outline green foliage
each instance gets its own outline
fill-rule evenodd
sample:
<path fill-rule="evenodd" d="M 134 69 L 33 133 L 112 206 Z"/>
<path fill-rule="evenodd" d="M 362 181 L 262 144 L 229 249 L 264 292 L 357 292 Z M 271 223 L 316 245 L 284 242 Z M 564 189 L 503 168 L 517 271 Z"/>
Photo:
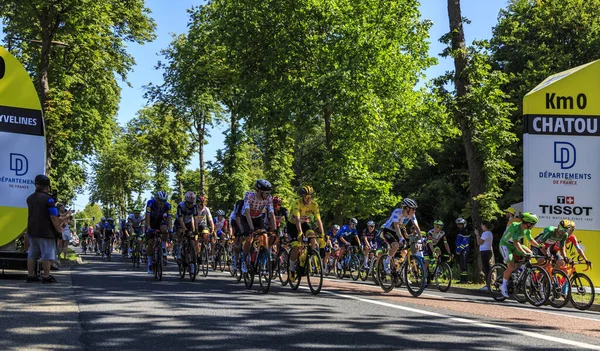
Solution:
<path fill-rule="evenodd" d="M 133 57 L 127 53 L 126 46 L 128 42 L 144 43 L 153 39 L 155 25 L 143 0 L 110 0 L 104 1 L 82 0 L 67 0 L 57 1 L 31 0 L 27 1 L 0 1 L 0 14 L 3 22 L 4 42 L 10 50 L 25 66 L 32 76 L 42 100 L 44 113 L 47 139 L 48 170 L 58 190 L 60 198 L 69 202 L 84 185 L 86 177 L 83 168 L 83 161 L 110 141 L 116 125 L 115 118 L 119 101 L 120 89 L 117 82 L 117 75 L 124 79 L 135 63 Z M 51 45 L 51 41 L 67 43 L 67 47 Z"/>
<path fill-rule="evenodd" d="M 76 229 L 78 234 L 82 226 L 86 224 L 89 226 L 94 225 L 103 217 L 103 213 L 99 205 L 94 203 L 86 204 L 85 210 L 75 213 L 74 218 L 77 219 L 82 219 L 89 218 L 89 220 L 78 220 Z"/>

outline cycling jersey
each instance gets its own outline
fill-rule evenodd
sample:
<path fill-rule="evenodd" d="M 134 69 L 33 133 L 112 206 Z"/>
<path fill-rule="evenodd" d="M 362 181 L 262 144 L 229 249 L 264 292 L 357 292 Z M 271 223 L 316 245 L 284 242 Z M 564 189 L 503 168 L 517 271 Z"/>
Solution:
<path fill-rule="evenodd" d="M 400 228 L 404 228 L 412 219 L 413 225 L 419 226 L 418 225 L 416 214 L 411 217 L 404 216 L 402 213 L 402 210 L 403 209 L 399 208 L 394 210 L 390 218 L 385 222 L 384 227 L 392 231 L 395 231 L 394 224 L 396 222 L 400 224 Z"/>
<path fill-rule="evenodd" d="M 530 241 L 532 240 L 531 234 L 531 230 L 527 229 L 523 230 L 520 222 L 516 222 L 507 227 L 500 241 L 500 246 L 514 246 L 514 244 L 520 240 L 525 237 Z"/>
<path fill-rule="evenodd" d="M 130 225 L 134 228 L 138 228 L 143 226 L 144 224 L 145 218 L 146 217 L 140 214 L 137 218 L 135 215 L 136 214 L 130 214 L 127 220 Z"/>
<path fill-rule="evenodd" d="M 559 247 L 565 244 L 567 237 L 566 233 L 558 234 L 557 228 L 551 226 L 547 226 L 535 239 L 535 241 L 541 244 L 544 244 L 544 250 L 551 246 L 555 244 L 559 244 Z"/>
<path fill-rule="evenodd" d="M 299 199 L 292 207 L 291 210 L 292 216 L 298 217 L 300 220 L 300 222 L 309 223 L 311 214 L 314 218 L 314 220 L 320 220 L 320 213 L 318 204 L 313 200 L 309 204 L 305 204 L 303 200 Z M 294 223 L 292 217 L 288 217 L 288 221 L 291 223 Z"/>
<path fill-rule="evenodd" d="M 160 226 L 166 224 L 166 219 L 170 217 L 170 213 L 171 207 L 170 203 L 166 202 L 164 204 L 162 207 L 159 207 L 158 202 L 153 198 L 147 202 L 146 212 L 146 216 L 149 216 L 150 220 L 150 228 L 146 229 L 160 229 Z"/>
<path fill-rule="evenodd" d="M 369 243 L 373 243 L 378 232 L 374 229 L 371 231 L 368 230 L 368 228 L 365 228 L 362 233 L 361 238 L 366 238 Z"/>
<path fill-rule="evenodd" d="M 250 216 L 252 218 L 258 218 L 262 216 L 263 212 L 274 213 L 273 205 L 272 200 L 272 196 L 270 195 L 263 199 L 259 200 L 256 193 L 252 191 L 245 192 L 243 210 L 242 214 L 245 214 L 246 210 L 249 210 Z"/>
<path fill-rule="evenodd" d="M 344 240 L 345 240 L 349 242 L 351 237 L 356 236 L 357 232 L 356 228 L 352 229 L 349 225 L 343 225 L 338 232 L 336 236 L 338 240 L 342 238 L 343 236 Z M 352 244 L 354 244 L 353 241 Z"/>
<path fill-rule="evenodd" d="M 196 216 L 199 217 L 197 225 L 202 227 L 207 228 L 208 226 L 209 221 L 212 221 L 212 217 L 210 211 L 208 207 L 205 206 L 201 209 L 197 208 L 197 211 Z"/>
<path fill-rule="evenodd" d="M 219 221 L 218 218 L 214 218 L 213 220 L 215 227 L 215 231 L 218 233 L 226 232 L 228 228 L 228 224 L 226 219 L 224 217 L 223 219 Z"/>
<path fill-rule="evenodd" d="M 431 229 L 427 234 L 428 243 L 430 240 L 431 242 L 434 246 L 438 244 L 441 239 L 443 242 L 447 242 L 446 234 L 445 232 L 441 230 L 437 233 L 436 234 L 434 229 Z"/>
<path fill-rule="evenodd" d="M 197 204 L 193 204 L 191 208 L 187 205 L 185 201 L 183 201 L 178 204 L 177 209 L 175 225 L 176 229 L 180 226 L 179 221 L 180 217 L 182 219 L 185 225 L 190 224 L 194 216 L 198 216 L 198 208 Z"/>
<path fill-rule="evenodd" d="M 111 236 L 114 234 L 115 230 L 115 225 L 108 222 L 106 222 L 104 228 L 104 235 L 107 236 Z"/>
<path fill-rule="evenodd" d="M 280 207 L 279 210 L 275 211 L 274 212 L 276 222 L 275 227 L 278 228 L 279 228 L 282 221 L 285 220 L 286 223 L 289 219 L 289 214 L 287 209 L 283 207 Z"/>
<path fill-rule="evenodd" d="M 564 243 L 558 243 L 554 245 L 553 251 L 558 251 L 562 245 L 566 245 L 565 246 L 570 243 L 571 244 L 578 249 L 581 249 L 581 245 L 580 247 L 578 240 L 574 234 L 569 234 L 571 235 L 568 235 Z"/>

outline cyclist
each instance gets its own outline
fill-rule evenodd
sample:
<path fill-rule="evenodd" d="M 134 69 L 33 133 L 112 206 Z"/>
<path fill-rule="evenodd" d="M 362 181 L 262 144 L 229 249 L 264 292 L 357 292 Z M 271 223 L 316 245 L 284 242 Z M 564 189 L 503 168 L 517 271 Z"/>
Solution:
<path fill-rule="evenodd" d="M 125 257 L 128 253 L 128 245 L 130 233 L 129 234 L 128 227 L 129 227 L 125 218 L 120 219 L 120 232 L 121 236 L 120 240 L 121 244 L 122 257 Z"/>
<path fill-rule="evenodd" d="M 346 249 L 350 249 L 353 250 L 355 246 L 360 248 L 360 241 L 356 227 L 358 222 L 355 218 L 351 218 L 347 224 L 342 226 L 338 232 L 336 237 L 338 241 L 342 244 L 340 248 L 340 257 L 344 257 Z M 342 262 L 338 261 L 338 269 L 342 269 L 341 263 Z M 350 251 L 351 253 L 354 251 Z M 352 248 L 349 247 L 352 246 Z"/>
<path fill-rule="evenodd" d="M 196 224 L 195 219 L 198 214 L 198 208 L 196 202 L 196 196 L 194 192 L 188 191 L 184 194 L 184 201 L 180 202 L 177 207 L 175 223 L 175 229 L 177 240 L 177 246 L 175 250 L 177 259 L 181 259 L 181 250 L 184 234 L 187 231 L 196 232 Z M 193 246 L 196 254 L 197 254 L 197 248 L 198 244 L 196 238 L 198 237 L 194 234 L 194 242 Z"/>
<path fill-rule="evenodd" d="M 312 216 L 317 225 L 319 231 L 318 236 L 322 236 L 324 232 L 318 204 L 313 200 L 314 190 L 312 187 L 307 185 L 300 190 L 300 194 L 301 198 L 292 206 L 291 214 L 291 218 L 288 219 L 287 230 L 290 240 L 291 249 L 290 254 L 290 272 L 295 272 L 299 249 L 300 244 L 299 240 L 303 240 L 301 236 L 309 231 L 312 231 L 310 225 L 310 216 Z M 312 248 L 316 250 L 318 248 L 318 244 L 316 238 L 310 238 Z"/>
<path fill-rule="evenodd" d="M 130 241 L 137 240 L 138 246 L 141 253 L 142 245 L 142 240 L 144 235 L 145 229 L 145 224 L 144 226 L 145 217 L 141 215 L 141 208 L 134 208 L 133 213 L 128 216 L 127 221 L 128 226 L 129 224 Z M 129 247 L 130 247 L 129 252 L 131 255 L 131 249 L 133 245 L 130 244 Z M 141 260 L 141 256 L 139 259 Z"/>
<path fill-rule="evenodd" d="M 394 210 L 391 216 L 384 225 L 379 235 L 385 243 L 391 246 L 389 253 L 384 263 L 386 273 L 390 273 L 391 269 L 389 264 L 391 259 L 402 246 L 401 254 L 404 259 L 407 253 L 405 248 L 407 244 L 406 226 L 411 220 L 416 228 L 416 232 L 420 234 L 420 229 L 417 222 L 416 213 L 417 203 L 412 199 L 406 198 L 401 201 L 400 207 Z"/>
<path fill-rule="evenodd" d="M 275 219 L 275 226 L 277 233 L 277 237 L 275 241 L 280 240 L 286 235 L 285 226 L 282 226 L 282 223 L 287 223 L 289 219 L 289 214 L 288 209 L 282 206 L 282 198 L 275 196 L 277 197 L 273 197 L 273 203 Z"/>
<path fill-rule="evenodd" d="M 531 237 L 531 230 L 538 221 L 538 217 L 534 214 L 527 212 L 523 213 L 522 221 L 512 223 L 505 231 L 500 241 L 499 247 L 505 263 L 506 263 L 507 267 L 503 275 L 503 281 L 501 287 L 501 294 L 506 297 L 508 297 L 507 285 L 511 274 L 517 266 L 514 260 L 514 255 L 523 255 L 528 256 L 532 255 L 531 250 L 525 246 L 520 244 L 520 240 L 525 237 L 531 242 L 532 246 L 542 247 L 542 244 L 540 244 Z"/>
<path fill-rule="evenodd" d="M 337 234 L 340 229 L 340 225 L 334 224 L 325 236 L 326 246 L 325 244 L 323 259 L 323 273 L 328 275 L 328 267 L 327 263 L 329 259 L 331 252 L 335 250 L 338 245 L 337 238 Z"/>
<path fill-rule="evenodd" d="M 112 241 L 115 234 L 115 224 L 113 218 L 108 218 L 104 228 L 104 238 L 103 253 L 102 251 L 103 258 L 106 258 L 106 253 L 109 249 L 111 253 L 112 251 Z"/>
<path fill-rule="evenodd" d="M 238 270 L 237 264 L 241 247 L 241 243 L 243 236 L 242 224 L 241 220 L 242 216 L 242 212 L 244 204 L 244 199 L 236 201 L 234 208 L 230 216 L 230 227 L 232 231 L 232 234 L 235 238 L 233 247 L 234 255 L 232 266 L 233 272 Z"/>
<path fill-rule="evenodd" d="M 437 257 L 437 255 L 442 252 L 435 250 L 442 242 L 446 251 L 450 256 L 450 250 L 446 234 L 442 229 L 444 225 L 443 221 L 439 220 L 434 220 L 434 228 L 429 231 L 426 235 L 426 244 L 423 251 L 425 262 L 425 270 L 427 271 L 431 260 L 435 260 Z"/>
<path fill-rule="evenodd" d="M 544 245 L 540 248 L 533 246 L 531 248 L 532 253 L 536 255 L 551 255 L 550 250 L 556 243 L 560 247 L 564 247 L 568 235 L 567 230 L 573 229 L 573 223 L 569 220 L 562 220 L 557 227 L 551 226 L 546 227 L 539 235 L 534 238 L 536 242 Z M 554 255 L 559 266 L 564 265 L 564 255 L 562 255 L 558 252 L 555 252 Z M 543 258 L 538 258 L 537 264 L 544 265 L 547 261 Z"/>
<path fill-rule="evenodd" d="M 264 215 L 268 216 L 270 221 L 270 228 L 275 230 L 275 219 L 272 198 L 270 194 L 272 190 L 272 184 L 266 180 L 260 179 L 255 182 L 255 191 L 249 191 L 245 193 L 244 199 L 242 223 L 242 235 L 246 237 L 250 236 L 250 239 L 245 241 L 242 256 L 242 272 L 247 274 L 247 264 L 246 259 L 250 250 L 250 246 L 253 240 L 251 235 L 255 230 L 265 229 Z M 261 239 L 261 246 L 268 248 L 268 238 L 266 232 Z"/>
<path fill-rule="evenodd" d="M 467 256 L 470 249 L 470 234 L 467 230 L 467 221 L 462 218 L 457 218 L 455 222 L 457 226 L 456 253 L 459 257 L 459 264 L 461 273 L 460 278 L 460 284 L 466 284 L 468 279 L 467 262 Z"/>
<path fill-rule="evenodd" d="M 88 223 L 86 223 L 81 227 L 80 231 L 81 247 L 83 252 L 87 254 L 87 250 L 89 243 L 88 244 L 89 231 L 89 227 Z"/>
<path fill-rule="evenodd" d="M 146 229 L 147 248 L 146 252 L 148 264 L 148 274 L 152 274 L 152 257 L 154 249 L 155 238 L 158 232 L 161 236 L 163 256 L 166 256 L 166 242 L 168 238 L 169 230 L 167 229 L 172 227 L 171 222 L 172 222 L 170 213 L 171 209 L 171 205 L 168 201 L 167 203 L 168 197 L 165 191 L 158 191 L 155 197 L 149 200 L 146 207 L 145 225 Z"/>
<path fill-rule="evenodd" d="M 207 201 L 206 197 L 201 195 L 197 199 L 197 208 L 196 225 L 203 241 L 208 248 L 208 242 L 213 240 L 212 235 L 214 232 L 214 226 L 213 219 L 211 213 L 209 209 L 206 205 Z M 211 256 L 209 260 L 212 260 L 212 254 Z M 210 230 L 208 230 L 210 225 Z"/>
<path fill-rule="evenodd" d="M 363 244 L 364 262 L 363 264 L 365 268 L 368 268 L 369 255 L 372 249 L 375 248 L 375 238 L 378 232 L 375 228 L 375 221 L 367 221 L 367 228 L 364 229 L 362 233 L 361 238 Z"/>
<path fill-rule="evenodd" d="M 569 228 L 564 227 L 567 231 L 567 237 L 564 244 L 557 243 L 551 247 L 550 254 L 557 255 L 560 251 L 560 255 L 566 260 L 569 260 L 567 256 L 566 249 L 566 245 L 570 243 L 574 247 L 575 247 L 578 254 L 585 261 L 588 266 L 592 267 L 592 261 L 588 260 L 574 233 L 576 227 L 575 222 L 571 221 L 571 227 Z"/>
<path fill-rule="evenodd" d="M 228 239 L 230 235 L 230 230 L 228 222 L 225 218 L 225 212 L 222 210 L 217 210 L 216 215 L 217 213 L 217 218 L 213 219 L 215 229 L 216 233 L 216 237 L 219 241 L 223 247 L 225 247 L 225 243 Z M 212 246 L 212 251 L 211 255 L 214 256 L 215 244 L 214 246 L 214 242 Z"/>
<path fill-rule="evenodd" d="M 96 255 L 99 255 L 102 248 L 102 241 L 104 230 L 104 228 L 106 224 L 106 218 L 102 217 L 100 222 L 97 224 L 95 229 L 94 230 L 94 250 L 96 253 Z"/>

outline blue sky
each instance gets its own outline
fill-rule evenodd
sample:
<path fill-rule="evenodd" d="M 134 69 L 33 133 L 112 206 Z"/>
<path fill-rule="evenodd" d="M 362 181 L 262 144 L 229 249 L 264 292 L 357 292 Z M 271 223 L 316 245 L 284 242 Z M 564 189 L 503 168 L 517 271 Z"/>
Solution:
<path fill-rule="evenodd" d="M 143 45 L 131 44 L 128 49 L 136 61 L 136 65 L 128 77 L 132 87 L 128 87 L 124 82 L 120 84 L 122 89 L 121 100 L 117 117 L 120 124 L 124 124 L 136 115 L 137 111 L 146 104 L 143 95 L 143 86 L 149 83 L 160 84 L 162 80 L 162 72 L 155 70 L 154 67 L 160 58 L 159 51 L 169 45 L 172 33 L 178 34 L 185 33 L 187 29 L 188 15 L 186 11 L 193 6 L 204 4 L 202 0 L 147 0 L 147 4 L 157 25 L 156 33 L 157 37 L 155 41 Z M 465 28 L 466 41 L 470 43 L 475 39 L 490 39 L 492 27 L 496 24 L 499 10 L 507 5 L 507 0 L 462 0 L 462 6 L 463 16 L 471 20 L 471 24 Z M 439 38 L 448 31 L 447 0 L 421 0 L 421 11 L 423 18 L 432 20 L 434 24 L 430 33 L 430 55 L 438 58 L 440 63 L 426 71 L 428 78 L 434 78 L 453 68 L 453 64 L 451 60 L 439 58 L 438 54 L 443 50 L 443 45 L 438 42 Z M 205 149 L 205 160 L 212 160 L 216 154 L 216 150 L 222 148 L 224 139 L 222 134 L 226 126 L 217 126 L 211 133 L 211 137 Z M 88 194 L 84 193 L 75 200 L 75 209 L 82 210 L 88 200 Z M 188 168 L 198 168 L 198 163 L 197 157 L 192 157 L 192 161 Z"/>

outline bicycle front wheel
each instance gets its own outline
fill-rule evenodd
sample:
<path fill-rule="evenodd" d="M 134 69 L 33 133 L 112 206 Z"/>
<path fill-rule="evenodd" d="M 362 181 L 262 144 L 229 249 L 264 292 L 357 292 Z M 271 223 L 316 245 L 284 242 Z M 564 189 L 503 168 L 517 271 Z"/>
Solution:
<path fill-rule="evenodd" d="M 293 272 L 291 271 L 290 266 L 290 255 L 288 255 L 287 262 L 287 271 L 288 281 L 290 286 L 293 290 L 297 290 L 300 284 L 301 279 L 302 275 L 298 273 L 301 268 L 299 262 L 297 262 L 297 266 L 295 271 Z M 299 251 L 298 257 L 300 257 L 300 253 Z"/>
<path fill-rule="evenodd" d="M 506 268 L 505 264 L 498 263 L 493 265 L 490 269 L 486 278 L 486 285 L 493 299 L 497 301 L 503 301 L 507 299 L 501 293 L 501 288 L 503 281 L 503 275 Z"/>
<path fill-rule="evenodd" d="M 533 266 L 528 273 L 525 279 L 525 283 L 524 290 L 526 299 L 534 306 L 540 306 L 545 303 L 549 299 L 551 287 L 551 280 L 547 272 L 543 269 L 541 267 Z"/>
<path fill-rule="evenodd" d="M 571 285 L 567 274 L 563 271 L 559 269 L 553 269 L 551 279 L 551 292 L 549 297 L 549 301 L 552 306 L 556 308 L 561 308 L 565 306 L 570 300 L 571 296 Z"/>
<path fill-rule="evenodd" d="M 438 288 L 441 292 L 446 292 L 450 288 L 452 279 L 452 272 L 449 265 L 444 262 L 440 262 L 435 269 L 434 273 L 434 277 L 436 284 Z"/>
<path fill-rule="evenodd" d="M 312 249 L 308 256 L 306 266 L 308 270 L 307 275 L 307 282 L 312 294 L 317 295 L 321 290 L 323 282 L 323 278 L 322 261 L 318 252 Z"/>
<path fill-rule="evenodd" d="M 207 276 L 209 271 L 210 265 L 208 255 L 208 250 L 206 246 L 205 245 L 201 245 L 200 255 L 198 259 L 198 263 L 200 266 L 202 275 L 205 277 Z"/>
<path fill-rule="evenodd" d="M 360 264 L 359 259 L 358 257 L 353 255 L 349 263 L 349 267 L 350 275 L 353 281 L 357 281 L 359 278 Z"/>
<path fill-rule="evenodd" d="M 271 283 L 272 278 L 272 274 L 271 261 L 269 252 L 263 247 L 261 247 L 260 252 L 258 258 L 258 265 L 259 283 L 261 287 L 263 293 L 268 293 Z"/>
<path fill-rule="evenodd" d="M 406 284 L 407 288 L 409 292 L 413 297 L 417 297 L 421 295 L 425 288 L 426 284 L 426 273 L 424 267 L 424 263 L 419 257 L 415 255 L 411 255 L 410 260 L 404 273 L 403 279 Z"/>
<path fill-rule="evenodd" d="M 592 305 L 594 301 L 595 297 L 595 289 L 590 278 L 586 274 L 582 273 L 574 273 L 570 279 L 571 289 L 571 301 L 574 307 L 580 310 L 584 310 L 589 309 Z"/>

